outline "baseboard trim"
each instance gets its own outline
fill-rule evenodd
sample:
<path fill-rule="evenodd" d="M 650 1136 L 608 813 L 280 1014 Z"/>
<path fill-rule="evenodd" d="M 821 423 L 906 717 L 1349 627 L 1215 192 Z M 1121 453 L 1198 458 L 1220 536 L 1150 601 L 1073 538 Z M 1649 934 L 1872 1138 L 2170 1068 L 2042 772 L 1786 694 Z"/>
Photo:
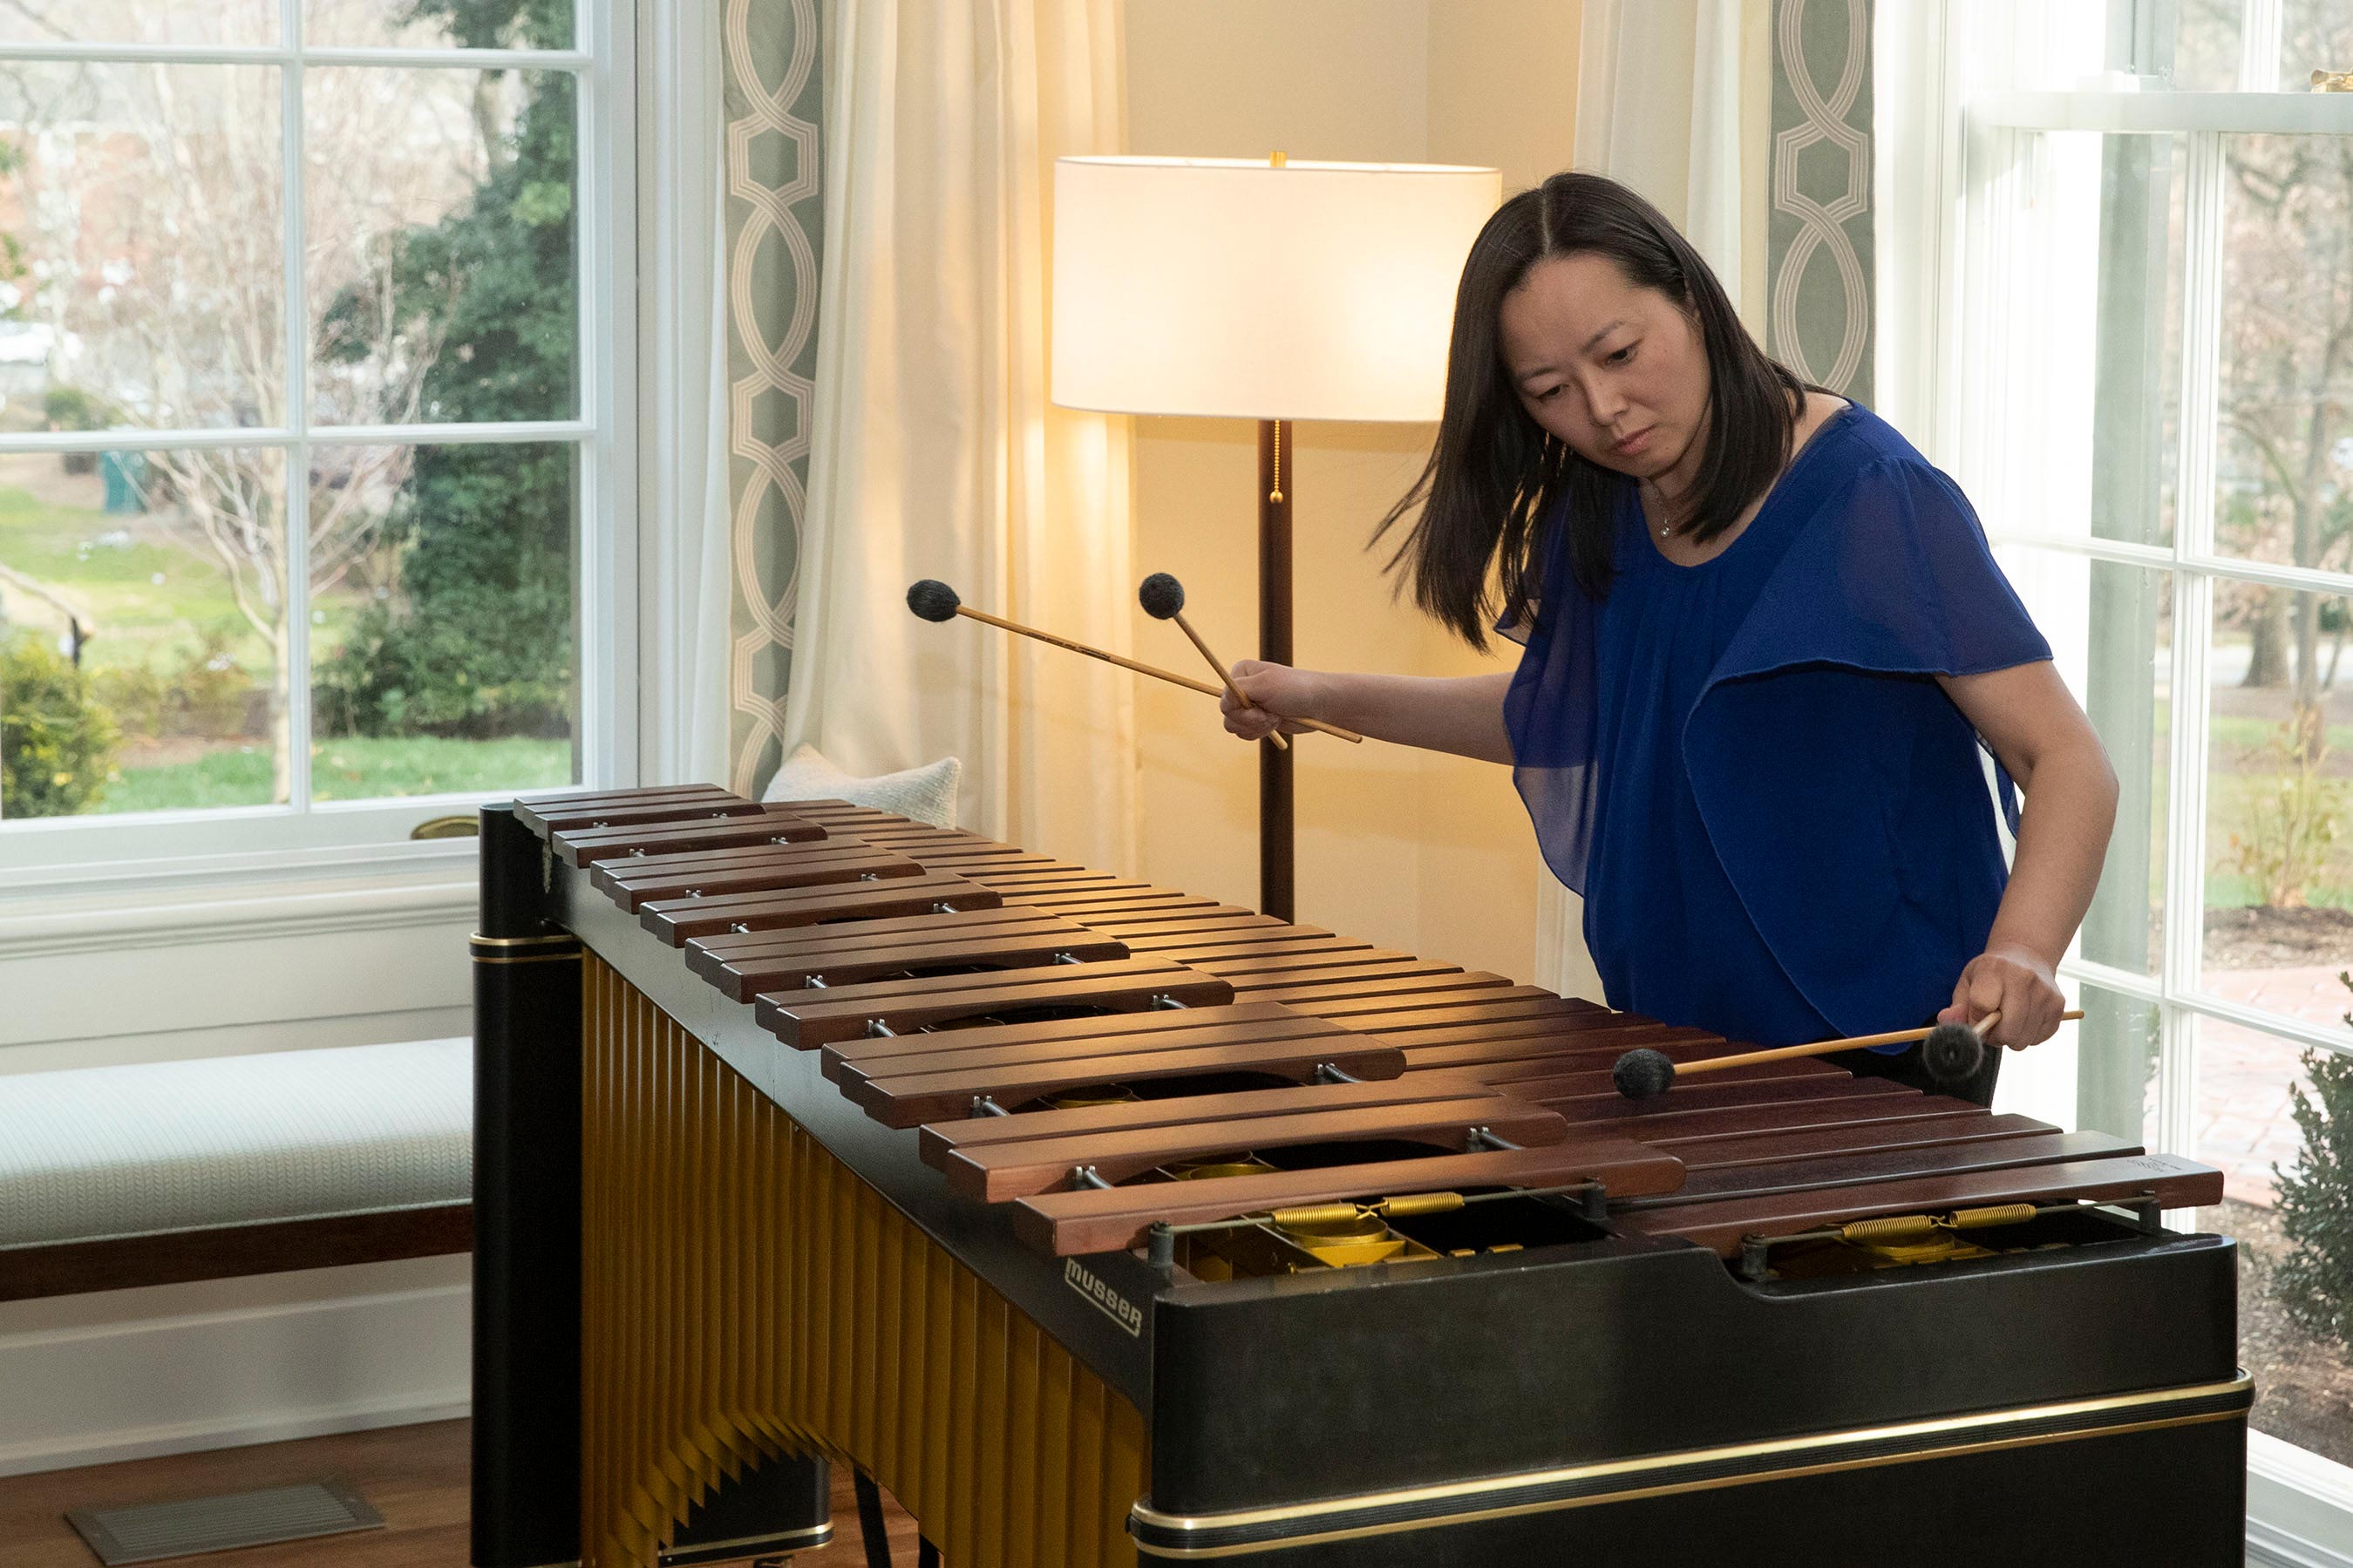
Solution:
<path fill-rule="evenodd" d="M 375 1406 L 356 1406 L 279 1415 L 262 1422 L 191 1423 L 111 1434 L 106 1441 L 74 1448 L 0 1449 L 0 1476 L 12 1476 L 110 1464 L 172 1455 L 210 1451 L 381 1428 L 465 1418 L 470 1415 L 470 1399 L 462 1397 L 447 1402 L 421 1405 L 404 1400 Z"/>
<path fill-rule="evenodd" d="M 0 1412 L 0 1475 L 16 1475 L 459 1417 L 470 1411 L 470 1288 L 459 1282 L 399 1289 L 449 1260 L 426 1259 L 11 1304 L 0 1324 L 0 1386 L 10 1394 Z"/>
<path fill-rule="evenodd" d="M 2251 1519 L 2246 1527 L 2246 1561 L 2250 1568 L 2353 1568 L 2353 1559 L 2278 1527 Z"/>

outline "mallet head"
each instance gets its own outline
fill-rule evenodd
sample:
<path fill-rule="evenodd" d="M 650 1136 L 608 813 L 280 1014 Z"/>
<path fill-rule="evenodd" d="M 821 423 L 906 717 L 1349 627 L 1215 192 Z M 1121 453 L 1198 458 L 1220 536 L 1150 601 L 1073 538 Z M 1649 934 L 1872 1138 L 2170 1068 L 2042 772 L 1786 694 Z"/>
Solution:
<path fill-rule="evenodd" d="M 1186 604 L 1185 591 L 1179 580 L 1166 573 L 1156 573 L 1145 578 L 1140 585 L 1138 593 L 1139 602 L 1147 614 L 1157 619 L 1169 619 L 1181 613 Z"/>
<path fill-rule="evenodd" d="M 954 618 L 960 605 L 960 599 L 955 589 L 942 582 L 928 579 L 915 582 L 908 590 L 906 598 L 910 610 L 920 618 L 934 622 L 945 622 Z"/>
<path fill-rule="evenodd" d="M 1662 1052 L 1648 1048 L 1637 1048 L 1627 1052 L 1619 1058 L 1612 1069 L 1612 1082 L 1622 1097 L 1638 1100 L 1655 1097 L 1665 1092 L 1674 1080 L 1676 1069 L 1673 1061 Z"/>
<path fill-rule="evenodd" d="M 1982 1068 L 1986 1046 L 1973 1028 L 1961 1023 L 1947 1021 L 1936 1025 L 1921 1044 L 1921 1062 L 1932 1079 L 1940 1083 L 1955 1083 L 1973 1078 Z"/>

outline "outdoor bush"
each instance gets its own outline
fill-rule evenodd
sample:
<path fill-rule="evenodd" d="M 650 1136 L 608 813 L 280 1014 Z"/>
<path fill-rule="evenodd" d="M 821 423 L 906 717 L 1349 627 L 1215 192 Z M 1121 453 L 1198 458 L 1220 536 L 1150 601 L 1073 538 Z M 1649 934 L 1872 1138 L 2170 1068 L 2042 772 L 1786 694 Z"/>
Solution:
<path fill-rule="evenodd" d="M 2309 1097 L 2299 1085 L 2292 1089 L 2292 1111 L 2305 1142 L 2297 1170 L 2292 1174 L 2274 1168 L 2283 1233 L 2290 1249 L 2274 1274 L 2274 1289 L 2294 1321 L 2310 1331 L 2332 1337 L 2353 1352 L 2353 1054 L 2314 1050 L 2305 1053 L 2302 1065 L 2314 1088 Z M 2353 991 L 2353 972 L 2340 972 L 2339 981 Z M 2353 1010 L 2344 1019 L 2353 1027 Z"/>
<path fill-rule="evenodd" d="M 80 432 L 103 429 L 109 422 L 109 411 L 100 399 L 87 391 L 71 387 L 50 388 L 44 395 L 44 413 L 50 430 Z M 99 461 L 97 453 L 67 453 L 62 460 L 65 471 L 70 474 L 88 474 L 95 471 Z"/>
<path fill-rule="evenodd" d="M 83 673 L 42 639 L 21 636 L 0 641 L 0 818 L 73 816 L 90 809 L 100 798 L 111 777 L 119 737 L 113 720 L 95 698 Z"/>
<path fill-rule="evenodd" d="M 452 612 L 430 616 L 373 604 L 363 611 L 336 656 L 321 667 L 313 682 L 319 724 L 323 734 L 365 736 L 438 735 L 472 738 L 568 734 L 571 597 L 568 580 L 552 566 L 534 582 L 482 582 L 470 594 L 456 584 L 435 599 Z"/>
<path fill-rule="evenodd" d="M 2252 795 L 2242 830 L 2229 835 L 2235 868 L 2256 881 L 2263 903 L 2275 908 L 2301 906 L 2337 837 L 2346 784 L 2327 775 L 2325 766 L 2331 751 L 2322 742 L 2321 712 L 2316 706 L 2284 721 L 2263 749 L 2272 771 L 2268 785 Z"/>
<path fill-rule="evenodd" d="M 149 664 L 98 671 L 91 679 L 92 690 L 125 734 L 150 739 L 178 735 L 233 740 L 247 736 L 248 714 L 254 710 L 257 683 L 236 659 L 231 648 L 236 627 L 223 624 L 203 632 L 197 646 L 160 670 Z"/>
<path fill-rule="evenodd" d="M 557 735 L 567 733 L 574 658 L 574 457 L 566 446 L 422 446 L 384 534 L 399 551 L 399 595 L 364 608 L 337 655 L 321 663 L 314 684 L 324 734 Z M 321 355 L 331 362 L 364 360 L 384 316 L 430 323 L 417 334 L 443 345 L 423 379 L 423 404 L 432 418 L 459 422 L 564 416 L 577 405 L 573 184 L 576 120 L 569 78 L 549 72 L 535 81 L 510 151 L 463 209 L 401 235 L 385 275 L 332 301 L 322 315 Z M 443 23 L 453 38 L 478 47 L 570 38 L 567 0 L 411 0 L 404 17 Z"/>

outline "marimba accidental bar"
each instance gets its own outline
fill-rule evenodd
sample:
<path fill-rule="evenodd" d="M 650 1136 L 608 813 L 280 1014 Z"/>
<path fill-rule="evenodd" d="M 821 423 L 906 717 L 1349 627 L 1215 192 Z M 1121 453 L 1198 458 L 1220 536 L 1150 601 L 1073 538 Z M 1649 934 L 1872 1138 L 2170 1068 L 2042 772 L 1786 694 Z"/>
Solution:
<path fill-rule="evenodd" d="M 1800 1059 L 1723 1072 L 1641 1104 L 1616 1093 L 1609 1068 L 1635 1045 L 1692 1061 L 1736 1049 L 1724 1039 L 840 802 L 761 805 L 692 786 L 543 800 L 485 812 L 479 993 L 475 1563 L 655 1564 L 808 1545 L 824 1534 L 822 1460 L 849 1464 L 893 1491 L 955 1568 L 1199 1557 L 1264 1564 L 1815 1562 L 2237 1563 L 2248 1383 L 2236 1368 L 2232 1244 L 2162 1228 L 2159 1210 L 2217 1201 L 2221 1177 L 2203 1167 Z"/>

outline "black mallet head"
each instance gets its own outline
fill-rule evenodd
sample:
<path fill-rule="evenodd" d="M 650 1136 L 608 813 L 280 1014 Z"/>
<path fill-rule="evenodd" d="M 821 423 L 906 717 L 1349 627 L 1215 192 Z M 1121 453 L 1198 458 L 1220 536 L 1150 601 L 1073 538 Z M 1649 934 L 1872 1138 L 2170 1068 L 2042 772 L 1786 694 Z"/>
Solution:
<path fill-rule="evenodd" d="M 1138 597 L 1143 609 L 1155 618 L 1166 620 L 1179 615 L 1185 606 L 1186 595 L 1182 584 L 1170 574 L 1157 573 L 1146 577 L 1139 586 Z"/>
<path fill-rule="evenodd" d="M 1621 1055 L 1612 1068 L 1612 1081 L 1619 1092 L 1627 1099 L 1640 1100 L 1664 1094 L 1674 1080 L 1676 1070 L 1674 1062 L 1662 1052 L 1648 1048 L 1637 1048 Z"/>
<path fill-rule="evenodd" d="M 1940 1083 L 1958 1082 L 1974 1077 L 1983 1066 L 1985 1045 L 1975 1030 L 1964 1024 L 1948 1021 L 1936 1025 L 1922 1041 L 1921 1062 L 1932 1079 Z"/>
<path fill-rule="evenodd" d="M 960 598 L 953 588 L 942 582 L 928 579 L 915 582 L 908 590 L 906 599 L 910 610 L 920 618 L 934 622 L 945 622 L 954 618 L 960 605 Z"/>

